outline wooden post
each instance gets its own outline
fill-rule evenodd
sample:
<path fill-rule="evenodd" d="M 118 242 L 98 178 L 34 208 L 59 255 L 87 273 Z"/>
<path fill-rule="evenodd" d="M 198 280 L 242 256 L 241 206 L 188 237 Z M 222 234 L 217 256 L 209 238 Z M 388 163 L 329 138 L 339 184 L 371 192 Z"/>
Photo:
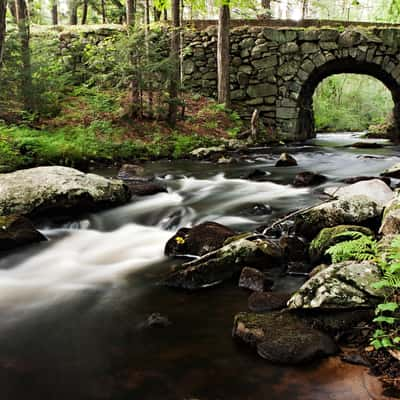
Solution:
<path fill-rule="evenodd" d="M 218 103 L 225 104 L 226 108 L 230 108 L 230 83 L 229 64 L 230 42 L 230 13 L 229 4 L 225 4 L 220 7 L 219 12 L 218 34 L 217 51 L 217 60 L 218 82 Z"/>

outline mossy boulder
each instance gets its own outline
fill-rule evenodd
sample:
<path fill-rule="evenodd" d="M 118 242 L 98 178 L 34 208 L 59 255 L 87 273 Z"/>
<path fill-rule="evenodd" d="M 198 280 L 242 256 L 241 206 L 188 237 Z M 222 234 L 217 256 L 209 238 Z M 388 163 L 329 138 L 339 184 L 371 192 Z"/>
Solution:
<path fill-rule="evenodd" d="M 65 213 L 72 211 L 81 212 L 125 203 L 129 201 L 131 196 L 129 190 L 121 181 L 108 179 L 94 174 L 86 174 L 75 169 L 61 166 L 53 166 L 51 167 L 38 167 L 0 175 L 0 215 L 36 215 L 55 211 Z"/>
<path fill-rule="evenodd" d="M 398 163 L 387 169 L 382 173 L 381 172 L 381 176 L 394 178 L 396 179 L 400 179 L 400 163 Z"/>
<path fill-rule="evenodd" d="M 238 275 L 245 266 L 253 266 L 259 269 L 267 269 L 280 264 L 282 255 L 279 246 L 271 241 L 255 239 L 257 240 L 239 239 L 228 244 L 193 261 L 185 263 L 177 269 L 168 274 L 163 283 L 168 286 L 192 290 L 210 286 L 232 278 L 233 276 Z"/>
<path fill-rule="evenodd" d="M 32 223 L 26 218 L 18 216 L 0 216 L 0 251 L 10 250 L 20 246 L 48 240 L 40 232 L 36 230 Z"/>
<path fill-rule="evenodd" d="M 296 216 L 294 221 L 296 233 L 309 239 L 313 239 L 322 229 L 339 225 L 354 225 L 373 226 L 377 225 L 383 209 L 375 202 L 365 196 L 357 195 L 327 202 L 314 207 Z"/>
<path fill-rule="evenodd" d="M 271 362 L 286 364 L 297 364 L 324 357 L 337 353 L 337 347 L 332 339 L 326 334 L 307 325 L 300 317 L 288 312 L 270 312 L 265 314 L 243 313 L 237 314 L 234 319 L 233 333 L 233 337 L 249 344 L 256 349 L 259 356 Z"/>
<path fill-rule="evenodd" d="M 380 289 L 375 289 L 372 285 L 381 279 L 381 273 L 379 268 L 376 264 L 367 261 L 363 262 L 348 261 L 342 263 L 334 264 L 324 269 L 309 279 L 291 298 L 288 303 L 289 309 L 347 309 L 363 307 L 372 307 L 386 294 L 384 290 Z"/>
<path fill-rule="evenodd" d="M 310 261 L 315 264 L 321 261 L 324 257 L 326 251 L 332 246 L 338 243 L 351 239 L 351 232 L 359 232 L 365 235 L 369 236 L 374 237 L 374 232 L 368 228 L 360 226 L 352 225 L 341 225 L 331 228 L 326 228 L 322 229 L 315 239 L 311 243 L 309 247 L 309 253 Z"/>

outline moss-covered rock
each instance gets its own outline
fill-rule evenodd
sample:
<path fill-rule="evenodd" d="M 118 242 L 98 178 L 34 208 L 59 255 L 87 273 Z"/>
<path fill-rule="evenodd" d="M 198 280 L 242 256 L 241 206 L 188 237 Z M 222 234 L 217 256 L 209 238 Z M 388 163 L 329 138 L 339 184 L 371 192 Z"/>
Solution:
<path fill-rule="evenodd" d="M 36 230 L 32 223 L 26 218 L 18 216 L 0 216 L 0 249 L 1 251 L 13 249 L 17 247 L 46 240 L 46 239 L 40 232 Z"/>
<path fill-rule="evenodd" d="M 163 283 L 168 286 L 182 288 L 190 290 L 204 288 L 231 278 L 242 270 L 246 266 L 253 266 L 262 269 L 267 269 L 279 264 L 282 255 L 279 246 L 271 241 L 257 239 L 255 240 L 241 239 L 230 243 L 215 251 L 206 254 L 196 260 L 184 264 L 176 270 L 168 274 Z"/>
<path fill-rule="evenodd" d="M 321 261 L 324 257 L 326 250 L 337 243 L 345 241 L 351 239 L 350 232 L 359 232 L 369 236 L 373 237 L 374 235 L 373 231 L 368 228 L 360 226 L 352 225 L 341 225 L 331 228 L 326 228 L 322 229 L 315 239 L 311 243 L 309 247 L 309 254 L 311 262 L 315 264 Z M 347 236 L 346 233 L 350 233 Z"/>
<path fill-rule="evenodd" d="M 256 348 L 259 355 L 271 362 L 287 364 L 296 364 L 331 355 L 336 353 L 337 347 L 331 338 L 324 333 L 307 325 L 300 317 L 288 312 L 271 312 L 264 314 L 242 313 L 237 314 L 234 319 L 233 336 L 247 343 Z"/>
<path fill-rule="evenodd" d="M 292 309 L 345 309 L 363 307 L 371 307 L 381 298 L 385 296 L 385 292 L 381 289 L 375 289 L 372 285 L 381 279 L 381 273 L 379 267 L 375 264 L 371 262 L 355 262 L 350 261 L 332 265 L 324 269 L 309 279 L 291 298 L 288 303 L 288 307 Z"/>
<path fill-rule="evenodd" d="M 12 173 L 0 174 L 0 215 L 32 215 L 56 210 L 64 213 L 71 211 L 83 212 L 92 209 L 125 203 L 130 200 L 130 191 L 120 180 L 112 180 L 93 174 L 86 174 L 72 168 L 54 166 L 52 167 L 40 167 L 17 171 Z"/>
<path fill-rule="evenodd" d="M 383 209 L 376 203 L 365 196 L 358 195 L 331 201 L 312 208 L 296 216 L 295 221 L 295 229 L 297 233 L 309 239 L 313 239 L 322 229 L 339 225 L 361 225 L 365 226 L 372 225 L 376 225 L 377 221 L 380 217 Z"/>

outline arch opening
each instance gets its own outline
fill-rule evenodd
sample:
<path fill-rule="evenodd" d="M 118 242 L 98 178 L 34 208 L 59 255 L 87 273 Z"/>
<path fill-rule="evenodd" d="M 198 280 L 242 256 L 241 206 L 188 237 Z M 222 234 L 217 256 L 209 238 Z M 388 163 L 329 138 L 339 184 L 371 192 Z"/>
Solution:
<path fill-rule="evenodd" d="M 314 70 L 303 85 L 298 99 L 299 115 L 296 132 L 296 136 L 302 139 L 313 138 L 316 134 L 313 100 L 318 85 L 327 78 L 335 75 L 346 74 L 353 74 L 369 76 L 378 80 L 389 90 L 393 101 L 392 122 L 393 125 L 389 134 L 393 138 L 399 133 L 400 121 L 400 87 L 396 80 L 380 66 L 376 64 L 365 62 L 358 62 L 351 57 L 346 59 L 340 59 L 331 61 Z"/>

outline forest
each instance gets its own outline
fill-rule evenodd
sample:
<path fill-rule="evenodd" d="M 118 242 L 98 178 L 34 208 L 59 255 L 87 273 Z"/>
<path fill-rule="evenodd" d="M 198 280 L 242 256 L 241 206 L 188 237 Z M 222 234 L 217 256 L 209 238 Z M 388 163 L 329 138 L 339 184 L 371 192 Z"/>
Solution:
<path fill-rule="evenodd" d="M 4 399 L 162 400 L 239 400 L 265 398 L 272 400 L 392 400 L 400 397 L 400 0 L 0 0 L 0 380 Z"/>

